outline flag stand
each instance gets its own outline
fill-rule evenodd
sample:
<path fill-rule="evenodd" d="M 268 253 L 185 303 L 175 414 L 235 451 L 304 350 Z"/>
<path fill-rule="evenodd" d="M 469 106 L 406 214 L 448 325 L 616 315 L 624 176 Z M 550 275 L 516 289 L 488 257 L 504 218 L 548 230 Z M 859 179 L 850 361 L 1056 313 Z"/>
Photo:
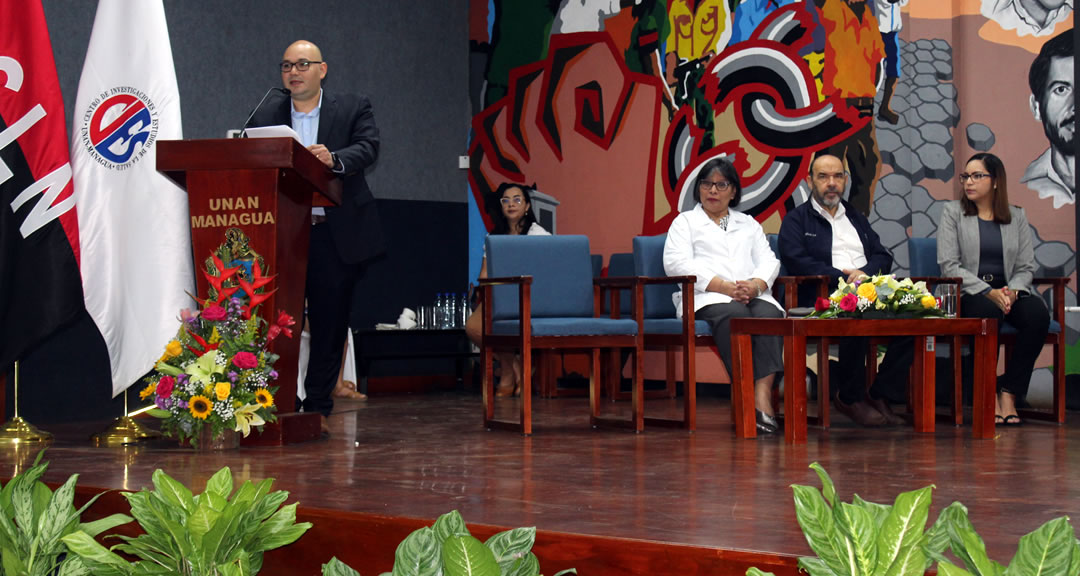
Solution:
<path fill-rule="evenodd" d="M 0 444 L 9 444 L 50 443 L 53 437 L 51 433 L 42 431 L 19 416 L 19 362 L 16 360 L 14 371 L 14 415 L 12 419 L 0 426 Z"/>
<path fill-rule="evenodd" d="M 159 433 L 144 426 L 132 418 L 128 412 L 128 392 L 126 388 L 123 394 L 124 400 L 124 415 L 111 423 L 102 431 L 92 435 L 91 440 L 94 447 L 115 447 L 142 442 L 159 437 Z"/>

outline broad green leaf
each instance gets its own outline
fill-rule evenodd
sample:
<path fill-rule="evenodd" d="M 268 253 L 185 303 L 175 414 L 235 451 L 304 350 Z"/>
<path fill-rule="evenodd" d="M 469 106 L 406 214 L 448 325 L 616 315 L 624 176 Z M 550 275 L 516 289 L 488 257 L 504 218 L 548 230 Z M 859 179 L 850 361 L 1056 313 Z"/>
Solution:
<path fill-rule="evenodd" d="M 118 526 L 131 522 L 133 519 L 129 516 L 120 513 L 116 513 L 104 518 L 99 519 L 91 522 L 79 524 L 77 528 L 82 531 L 93 537 Z"/>
<path fill-rule="evenodd" d="M 437 540 L 441 545 L 448 537 L 458 535 L 471 535 L 467 528 L 463 519 L 456 509 L 451 512 L 441 515 L 431 527 L 434 534 Z"/>
<path fill-rule="evenodd" d="M 258 501 L 253 501 L 243 505 L 250 509 L 251 519 L 255 522 L 261 522 L 271 517 L 288 498 L 288 492 L 280 491 L 261 496 Z"/>
<path fill-rule="evenodd" d="M 169 540 L 174 544 L 183 558 L 194 559 L 195 555 L 194 548 L 194 544 L 191 539 L 190 534 L 183 525 L 167 517 L 167 512 L 151 505 L 150 509 L 168 536 Z"/>
<path fill-rule="evenodd" d="M 925 530 L 931 502 L 933 485 L 921 489 L 899 494 L 881 527 L 876 543 L 878 551 L 876 572 L 886 573 L 896 560 L 917 544 L 921 539 Z"/>
<path fill-rule="evenodd" d="M 887 570 L 881 570 L 876 573 L 886 576 L 922 576 L 926 571 L 927 567 L 930 563 L 927 558 L 926 553 L 921 540 L 914 545 L 902 547 L 900 555 L 891 563 Z"/>
<path fill-rule="evenodd" d="M 83 532 L 75 532 L 66 536 L 62 539 L 70 551 L 81 558 L 119 570 L 124 573 L 131 573 L 131 565 L 120 556 L 110 551 L 100 544 L 87 534 Z"/>
<path fill-rule="evenodd" d="M 172 412 L 168 410 L 165 410 L 157 408 L 152 408 L 146 412 L 151 416 L 164 419 L 172 416 Z"/>
<path fill-rule="evenodd" d="M 941 562 L 944 558 L 944 552 L 949 546 L 949 540 L 948 523 L 952 515 L 958 510 L 964 510 L 963 505 L 958 502 L 954 502 L 940 512 L 938 518 L 924 536 L 923 545 L 924 551 L 927 556 L 928 562 L 934 561 Z"/>
<path fill-rule="evenodd" d="M 947 561 L 938 562 L 937 571 L 940 576 L 974 576 L 971 572 L 955 566 Z"/>
<path fill-rule="evenodd" d="M 35 484 L 45 470 L 47 464 L 30 468 L 21 475 L 12 480 L 11 500 L 14 511 L 14 520 L 20 531 L 27 535 L 35 525 L 34 500 L 33 492 Z"/>
<path fill-rule="evenodd" d="M 58 576 L 91 576 L 91 572 L 85 565 L 80 557 L 73 555 L 68 555 L 67 559 L 61 564 Z"/>
<path fill-rule="evenodd" d="M 817 461 L 808 466 L 816 472 L 822 484 L 822 493 L 825 500 L 832 506 L 836 506 L 836 493 L 834 484 L 831 478 L 822 466 Z"/>
<path fill-rule="evenodd" d="M 294 524 L 296 519 L 296 514 L 297 502 L 281 508 L 262 524 L 260 531 L 264 537 L 273 534 Z"/>
<path fill-rule="evenodd" d="M 149 536 L 168 548 L 172 548 L 169 544 L 171 539 L 167 531 L 152 510 L 150 503 L 149 492 L 143 491 L 133 493 L 123 493 L 129 504 L 131 514 Z"/>
<path fill-rule="evenodd" d="M 2 567 L 4 575 L 13 575 L 20 576 L 25 573 L 26 568 L 20 554 L 14 550 L 9 548 L 5 548 L 0 551 L 0 567 Z"/>
<path fill-rule="evenodd" d="M 1021 537 L 1017 551 L 1005 572 L 1005 576 L 1046 576 L 1067 574 L 1075 544 L 1075 534 L 1066 517 L 1060 517 L 1044 524 L 1034 531 Z"/>
<path fill-rule="evenodd" d="M 1080 539 L 1074 539 L 1073 547 L 1070 562 L 1069 574 L 1076 575 L 1080 575 Z"/>
<path fill-rule="evenodd" d="M 227 499 L 231 493 L 233 488 L 233 480 L 229 467 L 224 467 L 209 479 L 206 486 L 205 493 L 214 494 Z"/>
<path fill-rule="evenodd" d="M 359 572 L 358 572 L 342 562 L 335 557 L 334 557 L 326 564 L 322 565 L 322 572 L 323 576 L 360 576 Z"/>
<path fill-rule="evenodd" d="M 770 572 L 764 572 L 759 569 L 755 567 L 747 569 L 746 576 L 776 576 Z"/>
<path fill-rule="evenodd" d="M 508 569 L 502 567 L 502 572 L 503 576 L 540 576 L 540 570 L 538 558 L 530 552 L 515 560 Z"/>
<path fill-rule="evenodd" d="M 489 538 L 485 543 L 492 551 L 504 574 L 515 562 L 530 552 L 535 540 L 536 528 L 518 528 L 498 533 Z"/>
<path fill-rule="evenodd" d="M 192 492 L 179 482 L 169 476 L 162 469 L 156 469 L 152 476 L 152 481 L 155 487 L 155 493 L 159 495 L 172 506 L 181 509 L 185 514 L 190 514 L 193 510 L 194 505 Z M 223 470 L 227 470 L 226 466 Z"/>
<path fill-rule="evenodd" d="M 71 516 L 75 511 L 73 504 L 74 500 L 74 488 L 78 478 L 78 474 L 72 474 L 64 484 L 53 493 L 45 512 L 39 519 L 37 530 L 42 542 L 49 543 L 59 539 L 64 529 L 71 521 Z"/>
<path fill-rule="evenodd" d="M 866 509 L 848 503 L 840 502 L 841 513 L 845 516 L 853 549 L 855 560 L 855 565 L 859 574 L 870 575 L 874 574 L 877 566 L 878 551 L 877 540 L 877 529 L 872 516 Z"/>
<path fill-rule="evenodd" d="M 194 542 L 202 542 L 204 536 L 213 526 L 221 516 L 221 512 L 211 509 L 208 498 L 202 499 L 188 519 L 186 526 L 189 531 Z"/>
<path fill-rule="evenodd" d="M 442 563 L 440 552 L 440 547 L 431 528 L 423 527 L 413 532 L 400 543 L 395 553 L 395 561 L 392 574 L 396 576 L 433 576 L 441 573 Z"/>
<path fill-rule="evenodd" d="M 306 523 L 298 523 L 277 531 L 261 540 L 261 547 L 260 552 L 271 550 L 293 543 L 311 528 L 313 524 L 304 522 Z"/>
<path fill-rule="evenodd" d="M 876 526 L 880 527 L 888 516 L 892 508 L 891 506 L 876 503 L 863 500 L 857 493 L 853 498 L 852 504 L 858 506 L 867 510 L 874 519 Z"/>
<path fill-rule="evenodd" d="M 967 570 L 978 576 L 997 576 L 997 571 L 986 554 L 984 542 L 975 530 L 969 519 L 966 507 L 959 503 L 955 503 L 941 513 L 948 515 L 946 526 L 953 554 L 962 561 Z"/>
<path fill-rule="evenodd" d="M 810 547 L 832 571 L 839 575 L 852 574 L 852 561 L 848 546 L 841 543 L 837 538 L 838 531 L 835 526 L 835 520 L 831 510 L 827 505 L 821 493 L 809 486 L 793 485 L 797 520 Z M 844 538 L 841 534 L 840 541 Z"/>
<path fill-rule="evenodd" d="M 973 530 L 959 533 L 961 545 L 971 563 L 967 566 L 972 572 L 978 576 L 998 576 L 1001 572 L 992 560 L 987 556 L 984 543 L 980 536 Z M 956 554 L 956 547 L 952 549 Z M 958 558 L 962 555 L 957 554 Z"/>
<path fill-rule="evenodd" d="M 798 560 L 798 565 L 800 569 L 806 572 L 811 576 L 840 576 L 835 572 L 819 558 L 807 557 L 800 557 Z"/>
<path fill-rule="evenodd" d="M 501 571 L 492 551 L 476 538 L 471 536 L 451 536 L 442 543 L 441 554 L 445 576 L 501 576 Z"/>

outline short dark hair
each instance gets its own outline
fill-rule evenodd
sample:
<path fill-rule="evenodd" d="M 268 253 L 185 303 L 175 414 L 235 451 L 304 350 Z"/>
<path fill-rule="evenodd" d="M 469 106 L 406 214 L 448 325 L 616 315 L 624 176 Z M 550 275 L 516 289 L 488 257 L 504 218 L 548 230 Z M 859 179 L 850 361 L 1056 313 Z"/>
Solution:
<path fill-rule="evenodd" d="M 1012 222 L 1007 190 L 1007 178 L 1004 165 L 1000 158 L 991 153 L 981 152 L 973 155 L 964 165 L 977 160 L 983 163 L 991 177 L 991 193 L 993 197 L 993 206 L 994 222 L 1005 224 Z M 977 216 L 978 209 L 974 202 L 962 194 L 961 199 L 961 205 L 966 216 Z"/>
<path fill-rule="evenodd" d="M 501 199 L 508 190 L 515 188 L 521 190 L 526 206 L 530 208 L 533 189 L 523 184 L 503 182 L 495 191 L 487 201 L 486 206 L 493 223 L 492 235 L 510 234 L 509 222 L 501 210 Z M 528 209 L 518 224 L 518 234 L 526 234 L 536 220 L 533 210 Z"/>
<path fill-rule="evenodd" d="M 1074 58 L 1074 48 L 1073 29 L 1068 29 L 1043 44 L 1038 54 L 1031 64 L 1028 77 L 1030 90 L 1041 107 L 1045 104 L 1044 98 L 1047 88 L 1046 84 L 1052 59 L 1057 58 Z"/>
<path fill-rule="evenodd" d="M 739 175 L 732 163 L 725 158 L 722 157 L 713 159 L 704 164 L 698 173 L 693 185 L 692 195 L 695 202 L 700 204 L 700 185 L 708 176 L 717 171 L 736 189 L 733 197 L 729 204 L 731 208 L 737 207 L 741 199 L 741 184 Z"/>

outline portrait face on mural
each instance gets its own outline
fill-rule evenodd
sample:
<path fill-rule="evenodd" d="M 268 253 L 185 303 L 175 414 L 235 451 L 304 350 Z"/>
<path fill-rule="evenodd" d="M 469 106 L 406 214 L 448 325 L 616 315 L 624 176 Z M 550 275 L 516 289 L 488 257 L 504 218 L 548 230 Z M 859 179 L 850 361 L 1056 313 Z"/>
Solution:
<path fill-rule="evenodd" d="M 1063 151 L 1071 149 L 1073 143 L 1075 107 L 1073 95 L 1073 82 L 1074 56 L 1050 58 L 1048 73 L 1043 87 L 1044 93 L 1038 98 L 1033 93 L 1030 103 L 1035 118 L 1043 124 L 1044 131 L 1052 147 Z"/>
<path fill-rule="evenodd" d="M 846 175 L 843 164 L 838 157 L 830 155 L 821 155 L 811 164 L 811 171 L 807 181 L 813 198 L 822 206 L 831 210 L 840 204 L 846 183 Z"/>
<path fill-rule="evenodd" d="M 281 74 L 284 87 L 291 92 L 293 100 L 304 101 L 316 98 L 320 91 L 322 79 L 326 76 L 328 67 L 326 63 L 322 61 L 321 51 L 312 42 L 298 41 L 289 46 L 282 57 L 282 64 L 288 62 L 293 64 L 288 71 L 282 70 Z M 296 63 L 310 62 L 306 71 L 300 70 Z"/>

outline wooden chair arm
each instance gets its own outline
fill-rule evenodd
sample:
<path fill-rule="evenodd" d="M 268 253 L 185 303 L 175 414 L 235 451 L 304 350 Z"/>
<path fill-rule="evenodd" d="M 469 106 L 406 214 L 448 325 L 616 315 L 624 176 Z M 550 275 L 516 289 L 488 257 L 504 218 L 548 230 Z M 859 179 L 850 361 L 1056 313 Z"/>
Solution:
<path fill-rule="evenodd" d="M 1041 286 L 1045 285 L 1050 287 L 1052 304 L 1051 317 L 1061 325 L 1063 330 L 1065 325 L 1065 288 L 1071 279 L 1067 277 L 1042 277 L 1032 279 L 1033 285 Z"/>
<path fill-rule="evenodd" d="M 483 286 L 487 285 L 491 286 L 495 285 L 512 284 L 532 284 L 532 276 L 526 276 L 504 277 L 486 278 L 478 279 L 477 286 Z"/>
<path fill-rule="evenodd" d="M 594 278 L 593 281 L 594 285 L 606 290 L 617 289 L 629 289 L 639 282 L 639 277 L 629 276 L 623 277 L 602 277 Z"/>

